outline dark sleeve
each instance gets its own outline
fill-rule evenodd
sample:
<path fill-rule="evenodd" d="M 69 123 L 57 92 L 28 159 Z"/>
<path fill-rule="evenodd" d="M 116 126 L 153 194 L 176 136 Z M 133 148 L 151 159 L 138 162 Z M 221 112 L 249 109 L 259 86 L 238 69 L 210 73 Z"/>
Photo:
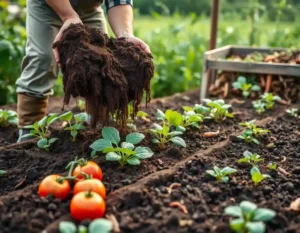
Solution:
<path fill-rule="evenodd" d="M 133 0 L 105 0 L 106 9 L 108 10 L 113 7 L 115 6 L 122 5 L 131 5 L 132 7 L 133 3 Z"/>

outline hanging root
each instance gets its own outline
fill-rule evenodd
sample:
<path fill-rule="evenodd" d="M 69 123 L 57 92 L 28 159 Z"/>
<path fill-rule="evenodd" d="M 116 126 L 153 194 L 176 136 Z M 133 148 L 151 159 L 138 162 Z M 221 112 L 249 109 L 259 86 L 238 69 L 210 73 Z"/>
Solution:
<path fill-rule="evenodd" d="M 88 27 L 84 25 L 76 24 L 71 24 L 65 31 L 61 40 L 52 45 L 58 49 L 62 66 L 63 80 L 65 96 L 64 97 L 64 104 L 69 104 L 70 98 L 83 97 L 86 101 L 86 112 L 91 115 L 91 123 L 94 128 L 99 120 L 104 124 L 108 124 L 110 117 L 115 116 L 117 123 L 122 127 L 126 126 L 128 115 L 128 104 L 131 102 L 133 106 L 133 117 L 137 113 L 138 107 L 142 100 L 144 90 L 146 93 L 146 103 L 150 102 L 150 81 L 154 74 L 154 68 L 152 56 L 125 39 L 117 39 L 109 38 L 98 29 Z"/>

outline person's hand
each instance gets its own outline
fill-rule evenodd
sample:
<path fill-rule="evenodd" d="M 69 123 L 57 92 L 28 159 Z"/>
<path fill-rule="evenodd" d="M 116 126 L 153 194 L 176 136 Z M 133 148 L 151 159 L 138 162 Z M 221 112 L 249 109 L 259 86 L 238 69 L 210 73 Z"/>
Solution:
<path fill-rule="evenodd" d="M 53 43 L 60 40 L 62 37 L 64 30 L 67 29 L 70 24 L 82 24 L 82 23 L 81 19 L 77 16 L 73 16 L 75 17 L 71 17 L 65 20 L 59 32 L 55 38 Z M 55 59 L 59 67 L 61 67 L 60 59 L 59 54 L 57 47 L 53 49 L 53 54 L 54 52 Z"/>
<path fill-rule="evenodd" d="M 142 49 L 146 52 L 150 54 L 151 54 L 151 52 L 150 48 L 145 42 L 138 38 L 134 36 L 129 36 L 125 38 L 130 42 L 131 42 Z"/>

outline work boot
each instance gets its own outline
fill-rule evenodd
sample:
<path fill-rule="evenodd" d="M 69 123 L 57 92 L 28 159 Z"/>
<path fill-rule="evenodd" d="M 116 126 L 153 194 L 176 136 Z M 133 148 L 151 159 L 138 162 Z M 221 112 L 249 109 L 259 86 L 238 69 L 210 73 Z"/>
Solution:
<path fill-rule="evenodd" d="M 26 129 L 23 127 L 30 125 L 31 125 L 40 120 L 46 115 L 46 111 L 48 103 L 48 97 L 34 97 L 24 94 L 19 93 L 18 96 L 18 103 L 17 108 L 19 120 L 19 137 L 17 142 L 27 141 L 28 140 L 33 139 L 29 137 L 22 138 L 23 135 L 30 133 L 30 129 Z"/>

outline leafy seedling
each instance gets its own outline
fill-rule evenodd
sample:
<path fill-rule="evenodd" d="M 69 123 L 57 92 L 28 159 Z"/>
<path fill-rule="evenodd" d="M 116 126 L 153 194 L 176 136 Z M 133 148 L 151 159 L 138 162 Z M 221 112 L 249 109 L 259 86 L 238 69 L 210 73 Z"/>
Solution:
<path fill-rule="evenodd" d="M 256 126 L 255 124 L 256 120 L 251 120 L 253 121 L 245 122 L 240 123 L 240 126 L 242 126 L 246 128 L 247 129 L 243 131 L 242 135 L 238 136 L 238 138 L 245 140 L 245 142 L 249 143 L 254 142 L 252 143 L 260 144 L 258 137 L 259 137 L 268 133 L 269 133 L 269 130 L 264 129 Z"/>
<path fill-rule="evenodd" d="M 72 137 L 72 141 L 75 141 L 79 131 L 82 130 L 86 129 L 86 127 L 84 125 L 84 121 L 85 123 L 88 119 L 88 117 L 87 113 L 81 113 L 74 115 L 74 119 L 75 123 L 73 124 L 71 123 L 73 119 L 73 112 L 71 111 L 69 111 L 57 117 L 59 119 L 67 122 L 68 123 L 68 127 L 65 127 L 64 130 L 69 131 L 70 131 Z"/>
<path fill-rule="evenodd" d="M 88 227 L 81 225 L 78 226 L 78 232 L 76 226 L 73 222 L 61 221 L 59 224 L 59 232 L 62 233 L 99 233 L 99 229 L 101 232 L 102 233 L 111 233 L 113 229 L 113 227 L 112 222 L 106 219 L 102 218 L 100 219 L 96 219 L 91 222 Z"/>
<path fill-rule="evenodd" d="M 219 167 L 215 166 L 214 166 L 213 170 L 206 170 L 206 173 L 211 176 L 214 177 L 215 177 L 218 182 L 222 182 L 227 183 L 229 180 L 229 175 L 236 172 L 237 170 L 233 168 L 227 167 L 220 169 Z"/>
<path fill-rule="evenodd" d="M 230 225 L 231 229 L 237 233 L 264 233 L 266 229 L 265 223 L 263 223 L 269 221 L 272 219 L 276 216 L 276 212 L 270 209 L 264 208 L 258 208 L 257 205 L 251 202 L 247 201 L 242 201 L 239 206 L 229 206 L 225 208 L 225 214 L 234 217 L 236 217 L 230 221 Z"/>
<path fill-rule="evenodd" d="M 22 138 L 35 137 L 39 138 L 40 139 L 37 143 L 37 146 L 42 149 L 44 149 L 48 152 L 50 147 L 55 141 L 59 140 L 57 138 L 53 138 L 47 139 L 49 126 L 56 121 L 57 121 L 57 115 L 59 114 L 49 114 L 49 115 L 44 117 L 44 118 L 39 121 L 34 123 L 34 124 L 29 126 L 25 126 L 24 128 L 31 129 L 30 133 L 28 134 L 23 135 Z"/>
<path fill-rule="evenodd" d="M 176 127 L 176 131 L 185 132 L 187 127 L 192 127 L 199 128 L 199 123 L 204 121 L 203 120 L 203 116 L 202 115 L 191 110 L 185 111 L 183 115 L 176 111 L 171 110 L 167 110 L 164 114 L 161 110 L 157 109 L 157 119 L 160 120 L 165 121 L 163 122 L 169 125 L 167 126 L 172 126 Z"/>
<path fill-rule="evenodd" d="M 246 77 L 242 76 L 239 76 L 237 80 L 237 81 L 232 84 L 233 88 L 236 89 L 241 90 L 244 97 L 246 98 L 250 95 L 251 91 L 259 91 L 261 90 L 260 86 L 251 84 L 252 83 L 247 83 Z"/>
<path fill-rule="evenodd" d="M 6 127 L 10 125 L 18 125 L 18 116 L 16 112 L 11 110 L 4 110 L 0 109 L 0 127 Z"/>
<path fill-rule="evenodd" d="M 225 101 L 221 99 L 212 101 L 213 100 L 207 99 L 203 99 L 202 101 L 204 102 L 209 109 L 209 112 L 205 118 L 212 119 L 216 122 L 218 122 L 226 120 L 228 118 L 233 118 L 234 116 L 233 114 L 229 112 L 229 110 L 231 107 L 231 105 L 227 104 L 225 104 Z M 199 111 L 199 113 L 207 111 L 205 108 L 197 106 L 195 109 Z"/>
<path fill-rule="evenodd" d="M 260 100 L 256 100 L 258 101 L 253 101 L 252 103 L 254 108 L 256 112 L 260 115 L 264 112 L 265 112 L 266 108 L 265 110 L 266 106 L 266 103 L 265 103 Z"/>
<path fill-rule="evenodd" d="M 163 148 L 167 143 L 171 142 L 177 145 L 182 147 L 186 147 L 186 144 L 184 140 L 180 137 L 178 136 L 184 134 L 180 131 L 170 131 L 170 127 L 165 124 L 164 124 L 161 126 L 155 123 L 153 124 L 153 128 L 149 130 L 151 134 L 152 134 L 154 138 L 153 138 L 152 142 L 159 145 L 159 146 Z"/>
<path fill-rule="evenodd" d="M 258 186 L 260 183 L 261 182 L 265 179 L 271 178 L 271 176 L 267 174 L 261 174 L 261 173 L 258 167 L 254 166 L 254 168 L 253 166 L 250 172 L 252 181 L 254 182 L 255 186 Z"/>
<path fill-rule="evenodd" d="M 92 154 L 93 158 L 96 154 L 96 152 L 100 151 L 106 154 L 106 161 L 118 161 L 122 167 L 127 164 L 134 165 L 140 165 L 140 160 L 145 159 L 152 157 L 153 153 L 148 147 L 140 147 L 142 146 L 135 147 L 135 145 L 140 143 L 145 137 L 142 133 L 131 133 L 126 136 L 126 141 L 120 144 L 120 136 L 118 130 L 112 127 L 104 127 L 102 130 L 102 134 L 103 138 L 97 140 L 89 147 L 93 149 Z"/>
<path fill-rule="evenodd" d="M 271 109 L 274 107 L 275 101 L 280 100 L 282 99 L 279 96 L 275 95 L 275 96 L 271 93 L 265 93 L 261 96 L 261 100 L 266 104 L 266 109 L 270 110 Z"/>
<path fill-rule="evenodd" d="M 252 166 L 256 166 L 258 163 L 263 161 L 264 160 L 260 157 L 261 156 L 255 153 L 251 153 L 250 151 L 245 151 L 243 154 L 244 158 L 239 159 L 238 162 L 239 163 L 247 163 L 251 165 Z"/>
<path fill-rule="evenodd" d="M 270 162 L 269 164 L 268 162 L 267 168 L 273 171 L 276 171 L 277 169 L 277 164 L 272 162 Z"/>
<path fill-rule="evenodd" d="M 291 116 L 297 118 L 298 116 L 298 109 L 296 108 L 290 108 L 292 109 L 287 109 L 286 112 Z"/>

